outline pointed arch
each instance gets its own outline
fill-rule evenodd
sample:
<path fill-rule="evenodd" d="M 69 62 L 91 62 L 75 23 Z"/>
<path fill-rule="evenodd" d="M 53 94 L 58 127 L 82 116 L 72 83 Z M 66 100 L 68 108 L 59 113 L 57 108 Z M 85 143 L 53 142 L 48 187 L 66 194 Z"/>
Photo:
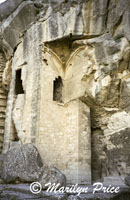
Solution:
<path fill-rule="evenodd" d="M 66 61 L 65 75 L 65 80 L 71 78 L 72 78 L 73 70 L 72 64 L 73 66 L 72 61 L 73 61 L 75 56 L 79 54 L 78 53 L 84 50 L 85 48 L 85 46 L 80 46 L 82 47 L 77 48 L 70 56 L 67 62 Z"/>
<path fill-rule="evenodd" d="M 69 65 L 73 58 L 75 56 L 81 51 L 86 48 L 84 47 L 86 46 L 82 46 L 78 48 L 70 55 L 70 56 L 67 62 L 66 63 L 66 71 L 67 69 L 69 66 Z"/>
<path fill-rule="evenodd" d="M 51 59 L 52 63 L 53 61 L 53 66 L 52 66 L 55 71 L 57 71 L 57 74 L 61 76 L 63 78 L 64 78 L 65 70 L 64 72 L 64 67 L 65 63 L 63 63 L 57 54 L 51 49 L 45 46 L 43 48 L 43 54 L 44 54 L 46 59 L 48 59 L 47 56 L 48 58 L 47 52 L 50 56 L 49 59 Z M 49 62 L 49 60 L 47 61 Z"/>

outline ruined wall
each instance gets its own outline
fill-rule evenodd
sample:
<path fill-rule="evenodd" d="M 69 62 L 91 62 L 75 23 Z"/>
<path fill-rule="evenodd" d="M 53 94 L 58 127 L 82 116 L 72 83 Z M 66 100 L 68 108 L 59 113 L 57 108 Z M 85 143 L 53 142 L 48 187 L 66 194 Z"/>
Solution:
<path fill-rule="evenodd" d="M 6 126 L 4 140 L 4 153 L 10 148 L 12 141 L 16 143 L 18 142 L 25 143 L 32 142 L 36 144 L 43 158 L 51 164 L 55 163 L 60 169 L 62 162 L 56 160 L 62 147 L 59 133 L 67 138 L 66 132 L 72 135 L 73 145 L 77 145 L 77 154 L 82 158 L 82 166 L 86 158 L 86 163 L 92 164 L 92 179 L 109 181 L 105 177 L 118 177 L 122 181 L 124 176 L 130 172 L 129 153 L 129 130 L 130 106 L 129 101 L 130 97 L 129 93 L 130 83 L 130 66 L 129 62 L 130 58 L 130 5 L 128 0 L 121 0 L 115 1 L 111 0 L 75 1 L 76 0 L 60 1 L 52 0 L 50 1 L 23 1 L 12 14 L 6 19 L 7 16 L 1 18 L 2 35 L 0 44 L 5 51 L 7 56 L 12 56 L 12 75 L 8 97 L 6 117 Z M 53 101 L 53 84 L 58 76 L 62 77 L 63 83 L 62 100 L 59 104 Z M 81 109 L 77 102 L 84 104 L 83 109 L 90 107 L 91 123 L 91 143 L 87 133 L 87 120 L 82 122 L 83 115 L 76 112 Z M 21 68 L 21 77 L 24 94 L 15 94 L 15 87 L 16 71 Z M 81 149 L 84 140 L 84 144 L 92 143 L 92 149 Z M 69 162 L 68 160 L 69 144 L 65 149 L 64 154 L 66 158 L 65 163 Z M 46 55 L 42 48 L 46 46 L 53 54 Z M 68 60 L 76 50 L 81 48 L 83 50 L 78 52 L 73 59 Z M 86 152 L 91 152 L 93 158 L 88 161 Z M 53 140 L 49 152 L 47 146 Z M 14 141 L 14 135 L 17 135 L 18 139 Z M 58 73 L 56 72 L 55 65 L 58 67 Z M 54 142 L 59 146 L 55 148 Z M 73 147 L 72 145 L 71 156 L 72 156 Z M 57 60 L 52 58 L 57 56 Z M 48 142 L 44 144 L 44 139 Z M 64 155 L 60 154 L 60 159 Z M 70 122 L 74 123 L 72 127 Z M 80 158 L 78 163 L 80 167 Z M 86 141 L 83 139 L 87 136 Z"/>
<path fill-rule="evenodd" d="M 57 56 L 53 53 L 48 53 L 45 47 L 43 50 L 43 63 L 40 74 L 41 79 L 40 80 L 41 89 L 40 102 L 40 113 L 39 132 L 36 136 L 36 143 L 43 157 L 43 160 L 50 164 L 55 166 L 61 170 L 66 175 L 68 183 L 73 183 L 78 182 L 83 184 L 91 182 L 91 143 L 90 116 L 90 112 L 89 107 L 77 98 L 78 92 L 75 91 L 75 95 L 73 95 L 73 100 L 68 97 L 68 87 L 67 80 L 70 79 L 71 75 L 70 73 L 67 77 L 65 68 L 63 69 L 62 63 Z M 53 93 L 54 87 L 53 83 L 58 76 L 62 77 L 63 86 L 62 89 L 62 102 L 59 102 L 53 99 Z M 75 60 L 77 55 L 72 58 L 71 62 L 72 62 L 71 66 L 75 63 L 75 68 L 73 68 L 72 72 L 75 77 L 73 84 L 77 84 L 79 77 L 75 76 L 80 67 L 82 75 L 82 66 L 77 65 L 73 60 Z M 73 88 L 69 85 L 70 90 Z M 66 66 L 67 69 L 70 66 Z M 66 102 L 67 98 L 69 100 Z"/>

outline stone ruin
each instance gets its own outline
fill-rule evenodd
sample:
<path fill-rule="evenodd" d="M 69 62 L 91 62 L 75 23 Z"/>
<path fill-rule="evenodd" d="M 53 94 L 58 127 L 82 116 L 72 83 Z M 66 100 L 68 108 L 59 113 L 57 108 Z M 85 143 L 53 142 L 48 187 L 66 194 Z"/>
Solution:
<path fill-rule="evenodd" d="M 13 148 L 30 143 L 34 144 L 37 148 L 41 156 L 43 162 L 50 166 L 55 166 L 66 176 L 67 184 L 91 184 L 97 181 L 101 181 L 107 184 L 117 184 L 124 185 L 124 177 L 130 174 L 130 100 L 130 0 L 22 0 L 7 0 L 0 5 L 0 150 L 1 156 Z"/>

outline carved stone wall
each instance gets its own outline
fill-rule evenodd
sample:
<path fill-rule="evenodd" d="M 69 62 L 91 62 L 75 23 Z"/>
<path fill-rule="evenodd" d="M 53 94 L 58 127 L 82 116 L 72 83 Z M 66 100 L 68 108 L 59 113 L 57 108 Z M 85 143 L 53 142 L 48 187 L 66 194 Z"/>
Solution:
<path fill-rule="evenodd" d="M 40 151 L 45 163 L 46 160 L 49 164 L 54 165 L 62 171 L 66 175 L 68 183 L 91 183 L 91 139 L 90 116 L 90 111 L 89 107 L 82 102 L 78 98 L 83 91 L 84 85 L 82 85 L 81 80 L 83 75 L 83 71 L 84 63 L 79 64 L 76 59 L 80 56 L 78 55 L 83 56 L 82 48 L 78 49 L 71 55 L 66 63 L 62 62 L 58 55 L 50 49 L 43 47 L 43 63 L 40 74 L 41 95 L 40 96 L 40 111 L 39 132 L 36 136 L 36 143 Z M 60 76 L 63 82 L 62 93 L 62 102 L 57 101 L 53 99 L 53 90 L 54 85 L 53 82 Z M 82 56 L 82 60 L 86 59 Z M 70 73 L 66 74 L 70 69 Z M 72 89 L 74 93 L 72 95 Z M 71 67 L 71 69 L 68 68 Z"/>

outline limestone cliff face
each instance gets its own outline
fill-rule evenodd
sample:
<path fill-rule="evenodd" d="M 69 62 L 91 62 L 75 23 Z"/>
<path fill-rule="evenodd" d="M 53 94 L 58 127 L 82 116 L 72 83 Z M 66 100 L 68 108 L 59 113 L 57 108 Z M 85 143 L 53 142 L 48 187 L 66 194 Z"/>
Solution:
<path fill-rule="evenodd" d="M 130 132 L 130 67 L 130 2 L 127 0 L 71 0 L 55 0 L 17 1 L 16 5 L 13 0 L 9 0 L 0 6 L 1 14 L 0 18 L 1 22 L 0 42 L 0 46 L 6 54 L 7 59 L 12 58 L 12 75 L 8 97 L 6 117 L 6 125 L 4 145 L 4 152 L 10 147 L 10 138 L 15 136 L 13 127 L 16 123 L 17 119 L 12 119 L 12 112 L 15 116 L 15 104 L 19 99 L 16 93 L 15 82 L 18 70 L 21 70 L 22 89 L 20 93 L 24 101 L 22 104 L 22 113 L 19 126 L 21 131 L 16 135 L 21 137 L 18 139 L 23 143 L 31 142 L 36 143 L 42 154 L 43 148 L 41 143 L 44 130 L 48 131 L 47 126 L 42 124 L 42 119 L 54 121 L 54 114 L 58 108 L 53 109 L 52 116 L 49 112 L 50 120 L 40 113 L 47 113 L 49 108 L 49 98 L 53 100 L 53 83 L 60 75 L 63 84 L 62 103 L 66 106 L 77 99 L 90 108 L 91 122 L 91 141 L 87 138 L 92 145 L 91 150 L 92 159 L 91 160 L 93 180 L 98 180 L 110 176 L 124 176 L 130 173 Z M 61 113 L 57 115 L 60 120 L 63 116 Z M 63 128 L 69 124 L 69 120 L 66 124 L 62 123 Z M 59 127 L 54 130 L 61 132 L 62 136 L 62 131 Z M 73 112 L 65 111 L 68 116 Z M 50 65 L 52 66 L 54 73 L 52 73 Z M 82 115 L 78 115 L 79 122 Z M 19 128 L 15 127 L 17 132 L 19 132 Z M 66 120 L 65 115 L 62 120 Z M 63 110 L 62 105 L 59 109 Z M 90 148 L 88 152 L 90 156 Z M 49 155 L 46 149 L 46 154 Z"/>

